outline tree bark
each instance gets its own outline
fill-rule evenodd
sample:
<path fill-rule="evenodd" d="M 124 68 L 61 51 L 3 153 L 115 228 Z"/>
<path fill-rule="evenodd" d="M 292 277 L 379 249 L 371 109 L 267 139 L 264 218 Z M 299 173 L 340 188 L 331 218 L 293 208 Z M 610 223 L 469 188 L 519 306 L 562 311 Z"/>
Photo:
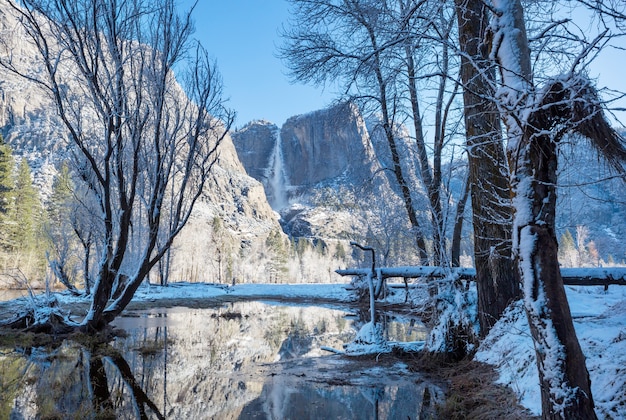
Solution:
<path fill-rule="evenodd" d="M 543 419 L 567 419 L 571 418 L 596 419 L 591 391 L 591 383 L 585 364 L 585 359 L 576 335 L 558 263 L 558 244 L 555 232 L 557 150 L 554 142 L 548 135 L 536 135 L 533 130 L 526 130 L 523 142 L 528 145 L 528 162 L 516 171 L 516 176 L 533 177 L 529 191 L 516 190 L 522 200 L 528 200 L 532 210 L 533 220 L 516 225 L 517 232 L 518 262 L 523 282 L 525 306 L 531 331 L 535 344 L 541 391 Z M 511 154 L 509 158 L 519 164 L 518 156 Z M 530 193 L 529 197 L 521 196 Z"/>
<path fill-rule="evenodd" d="M 459 31 L 459 42 L 461 50 L 461 76 L 464 88 L 465 123 L 467 142 L 474 235 L 474 260 L 476 271 L 480 333 L 484 337 L 499 318 L 510 302 L 521 297 L 518 276 L 511 257 L 511 243 L 512 212 L 505 155 L 502 140 L 498 109 L 494 101 L 495 69 L 489 61 L 482 43 L 489 22 L 487 8 L 483 2 L 468 0 L 455 0 Z"/>

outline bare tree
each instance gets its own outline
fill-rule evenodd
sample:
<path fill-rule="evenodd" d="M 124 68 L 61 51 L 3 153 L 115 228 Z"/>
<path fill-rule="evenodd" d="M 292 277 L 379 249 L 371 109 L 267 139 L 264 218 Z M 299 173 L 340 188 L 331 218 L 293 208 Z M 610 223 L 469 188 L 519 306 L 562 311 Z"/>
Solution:
<path fill-rule="evenodd" d="M 50 94 L 67 131 L 78 174 L 88 194 L 97 204 L 92 222 L 96 231 L 103 232 L 94 248 L 97 253 L 91 308 L 80 325 L 64 325 L 88 331 L 101 330 L 124 309 L 141 283 L 169 249 L 175 237 L 185 225 L 204 187 L 217 156 L 216 149 L 232 124 L 232 116 L 222 105 L 220 79 L 206 52 L 190 38 L 193 28 L 190 13 L 178 16 L 176 1 L 170 0 L 156 3 L 145 0 L 116 1 L 112 0 L 26 0 L 18 2 L 8 1 L 12 11 L 19 17 L 26 42 L 31 42 L 40 56 L 44 72 L 40 74 L 19 67 L 7 50 L 1 65 L 39 85 Z M 173 70 L 189 69 L 176 81 Z M 119 296 L 110 303 L 115 284 L 119 286 Z"/>
<path fill-rule="evenodd" d="M 403 40 L 405 59 L 404 70 L 410 105 L 410 116 L 415 134 L 415 142 L 421 179 L 426 188 L 430 207 L 430 214 L 433 238 L 433 265 L 448 265 L 451 259 L 447 258 L 444 221 L 445 217 L 442 204 L 442 154 L 446 141 L 446 132 L 449 122 L 450 110 L 457 92 L 458 82 L 451 83 L 454 87 L 451 92 L 447 92 L 451 77 L 450 41 L 454 20 L 450 15 L 451 9 L 446 2 L 433 3 L 434 7 L 424 1 L 410 0 L 399 0 L 399 12 L 396 19 L 398 36 Z M 436 91 L 434 110 L 434 131 L 431 152 L 429 153 L 420 103 L 418 80 L 435 79 L 435 85 L 426 89 Z M 429 54 L 425 52 L 434 48 L 437 52 L 435 60 L 427 58 Z M 418 65 L 422 68 L 421 73 L 429 73 L 427 77 L 419 72 Z M 433 68 L 430 72 L 423 70 L 424 67 Z"/>
<path fill-rule="evenodd" d="M 561 276 L 557 257 L 558 245 L 555 233 L 557 146 L 567 132 L 577 132 L 590 140 L 602 156 L 606 157 L 615 169 L 623 173 L 622 162 L 626 161 L 626 150 L 622 139 L 611 127 L 604 117 L 602 103 L 593 85 L 577 68 L 596 47 L 599 40 L 584 43 L 580 54 L 572 58 L 570 70 L 556 77 L 547 78 L 541 88 L 537 88 L 533 79 L 530 44 L 526 34 L 524 11 L 520 0 L 500 0 L 492 2 L 491 41 L 491 56 L 498 61 L 502 85 L 497 94 L 500 111 L 508 133 L 507 155 L 511 172 L 511 182 L 514 199 L 513 250 L 521 279 L 525 307 L 536 351 L 542 398 L 543 419 L 581 418 L 590 419 L 596 418 L 585 359 L 576 336 Z M 547 28 L 546 33 L 563 23 L 557 22 Z"/>
<path fill-rule="evenodd" d="M 398 34 L 383 28 L 390 23 L 386 2 L 350 0 L 343 1 L 327 0 L 292 0 L 294 21 L 290 31 L 285 31 L 283 35 L 287 44 L 281 49 L 281 56 L 286 60 L 294 78 L 300 81 L 322 84 L 328 81 L 342 82 L 351 99 L 371 102 L 379 114 L 383 132 L 388 144 L 392 162 L 392 171 L 400 191 L 411 227 L 415 231 L 418 253 L 423 263 L 428 261 L 426 242 L 419 219 L 419 214 L 408 177 L 401 164 L 401 157 L 395 131 L 397 123 L 394 119 L 398 97 L 394 93 L 393 74 L 396 70 L 391 68 L 391 45 L 402 46 Z M 392 33 L 392 40 L 387 36 Z"/>

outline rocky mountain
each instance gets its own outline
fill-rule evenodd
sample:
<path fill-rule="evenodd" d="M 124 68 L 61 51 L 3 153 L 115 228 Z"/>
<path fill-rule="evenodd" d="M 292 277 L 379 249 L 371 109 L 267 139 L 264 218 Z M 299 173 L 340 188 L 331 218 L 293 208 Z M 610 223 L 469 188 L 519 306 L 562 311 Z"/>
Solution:
<path fill-rule="evenodd" d="M 290 118 L 280 129 L 268 121 L 253 121 L 233 134 L 234 144 L 248 173 L 263 183 L 273 208 L 280 213 L 283 228 L 290 236 L 329 239 L 364 240 L 380 248 L 393 247 L 385 236 L 400 236 L 409 229 L 402 221 L 406 219 L 393 174 L 390 152 L 380 124 L 374 117 L 366 122 L 355 105 L 344 104 Z M 588 254 L 585 264 L 618 263 L 626 259 L 626 245 L 622 239 L 626 233 L 626 198 L 622 180 L 613 176 L 584 142 L 572 140 L 577 147 L 563 146 L 561 151 L 557 224 L 558 238 L 568 230 L 576 239 L 579 254 Z M 467 163 L 463 158 L 444 164 L 445 191 L 448 196 L 444 203 L 448 226 L 451 232 L 456 202 L 462 191 Z M 407 132 L 397 134 L 403 167 L 413 187 L 413 198 L 420 208 L 428 209 L 428 202 L 417 171 L 417 160 Z M 467 255 L 472 255 L 471 218 L 467 212 L 463 248 Z M 424 210 L 422 226 L 427 230 L 430 225 Z M 408 256 L 400 253 L 401 261 L 407 261 Z M 405 240 L 407 248 L 412 249 L 412 244 Z"/>
<path fill-rule="evenodd" d="M 415 261 L 410 230 L 401 198 L 392 173 L 386 145 L 376 130 L 372 131 L 356 105 L 344 103 L 329 108 L 289 118 L 280 129 L 267 121 L 254 121 L 233 133 L 233 141 L 247 172 L 263 183 L 271 205 L 280 214 L 283 231 L 294 238 L 307 238 L 327 244 L 340 240 L 343 249 L 349 248 L 349 241 L 365 242 L 386 250 L 383 260 L 392 255 L 405 263 Z M 410 153 L 406 153 L 406 165 L 412 173 Z"/>
<path fill-rule="evenodd" d="M 287 186 L 288 199 L 303 194 L 313 186 L 338 184 L 359 186 L 371 181 L 374 177 L 376 170 L 380 168 L 364 121 L 356 105 L 345 103 L 327 109 L 289 118 L 281 128 L 280 141 L 284 181 Z"/>
<path fill-rule="evenodd" d="M 399 198 L 385 175 L 364 120 L 355 104 L 345 103 L 330 108 L 292 117 L 287 120 L 280 130 L 274 125 L 266 121 L 251 122 L 233 134 L 234 145 L 247 171 L 263 184 L 273 208 L 280 213 L 284 231 L 293 237 L 311 237 L 329 239 L 357 239 L 367 233 L 369 220 L 375 204 L 381 204 L 388 208 L 396 208 L 399 204 Z M 367 208 L 362 205 L 369 201 Z"/>
<path fill-rule="evenodd" d="M 281 165 L 282 159 L 280 155 L 281 149 L 277 146 L 280 133 L 278 127 L 270 122 L 261 120 L 251 123 L 234 133 L 233 137 L 238 155 L 248 174 L 263 184 L 268 200 L 274 209 L 283 207 L 284 193 L 281 183 L 282 171 Z"/>
<path fill-rule="evenodd" d="M 308 197 L 312 191 L 330 185 L 361 185 L 373 179 L 376 171 L 379 167 L 365 123 L 356 107 L 351 104 L 342 104 L 331 108 L 289 118 L 280 130 L 272 123 L 265 121 L 255 121 L 248 124 L 233 134 L 234 143 L 240 158 L 249 174 L 263 183 L 273 208 L 278 211 L 282 210 L 294 201 L 302 201 L 302 197 Z"/>
<path fill-rule="evenodd" d="M 268 203 L 261 183 L 248 175 L 240 161 L 230 136 L 226 136 L 219 148 L 219 157 L 212 174 L 212 179 L 205 188 L 204 194 L 186 228 L 181 232 L 174 246 L 172 280 L 231 281 L 232 277 L 261 282 L 265 274 L 263 268 L 271 258 L 262 252 L 266 240 L 270 233 L 280 229 L 277 216 Z M 58 116 L 51 98 L 36 84 L 5 69 L 0 68 L 0 133 L 12 148 L 17 159 L 27 158 L 44 203 L 51 194 L 53 180 L 61 163 L 71 158 L 72 146 L 68 143 L 65 129 Z M 4 0 L 0 0 L 0 38 L 9 49 L 0 49 L 5 58 L 10 54 L 12 59 L 27 67 L 32 75 L 41 74 L 42 66 L 37 60 L 38 55 L 33 46 L 24 41 L 25 37 L 19 23 L 9 10 Z M 254 269 L 249 272 L 242 268 L 235 274 L 233 267 L 239 259 L 255 260 Z M 71 77 L 67 76 L 67 83 L 72 83 Z"/>

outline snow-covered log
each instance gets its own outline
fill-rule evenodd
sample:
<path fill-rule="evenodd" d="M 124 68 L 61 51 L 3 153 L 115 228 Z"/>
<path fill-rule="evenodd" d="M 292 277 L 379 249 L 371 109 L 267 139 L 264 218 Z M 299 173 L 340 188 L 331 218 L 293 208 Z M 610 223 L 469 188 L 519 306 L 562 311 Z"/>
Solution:
<path fill-rule="evenodd" d="M 626 267 L 594 267 L 592 268 L 562 268 L 560 271 L 565 285 L 591 286 L 626 285 Z M 396 267 L 380 267 L 376 269 L 382 279 L 393 278 L 440 278 L 445 276 L 444 270 L 440 267 L 422 266 L 400 266 Z M 452 268 L 448 270 L 457 275 L 459 279 L 472 281 L 475 280 L 476 272 L 475 268 Z M 346 269 L 336 270 L 336 273 L 342 276 L 350 276 L 367 277 L 372 271 L 366 268 L 352 268 Z"/>

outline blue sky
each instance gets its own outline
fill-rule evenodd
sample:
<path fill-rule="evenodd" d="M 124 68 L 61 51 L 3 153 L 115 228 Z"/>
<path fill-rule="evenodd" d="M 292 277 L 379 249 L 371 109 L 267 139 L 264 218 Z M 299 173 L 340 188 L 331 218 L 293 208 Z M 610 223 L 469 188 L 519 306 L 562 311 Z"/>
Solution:
<path fill-rule="evenodd" d="M 236 127 L 239 127 L 254 119 L 266 119 L 280 126 L 290 116 L 306 113 L 327 106 L 334 98 L 333 92 L 300 84 L 291 84 L 286 74 L 286 68 L 279 59 L 275 57 L 280 40 L 279 33 L 281 26 L 288 18 L 288 3 L 283 0 L 200 0 L 194 12 L 196 31 L 195 36 L 216 60 L 224 83 L 225 95 L 230 98 L 229 106 L 237 111 Z"/>
<path fill-rule="evenodd" d="M 195 36 L 216 60 L 223 79 L 225 94 L 229 99 L 229 106 L 237 111 L 236 128 L 254 119 L 266 119 L 280 126 L 291 116 L 327 107 L 337 95 L 333 87 L 325 89 L 290 83 L 284 64 L 276 56 L 277 48 L 281 42 L 279 35 L 280 27 L 289 20 L 288 4 L 286 0 L 199 0 L 194 15 L 196 26 Z M 610 50 L 601 55 L 591 68 L 591 77 L 599 77 L 599 85 L 626 92 L 626 78 L 623 74 L 626 66 L 626 51 Z M 619 117 L 626 125 L 626 112 L 618 112 Z M 626 108 L 626 99 L 617 104 Z M 192 0 L 183 0 L 183 5 L 190 5 Z"/>

